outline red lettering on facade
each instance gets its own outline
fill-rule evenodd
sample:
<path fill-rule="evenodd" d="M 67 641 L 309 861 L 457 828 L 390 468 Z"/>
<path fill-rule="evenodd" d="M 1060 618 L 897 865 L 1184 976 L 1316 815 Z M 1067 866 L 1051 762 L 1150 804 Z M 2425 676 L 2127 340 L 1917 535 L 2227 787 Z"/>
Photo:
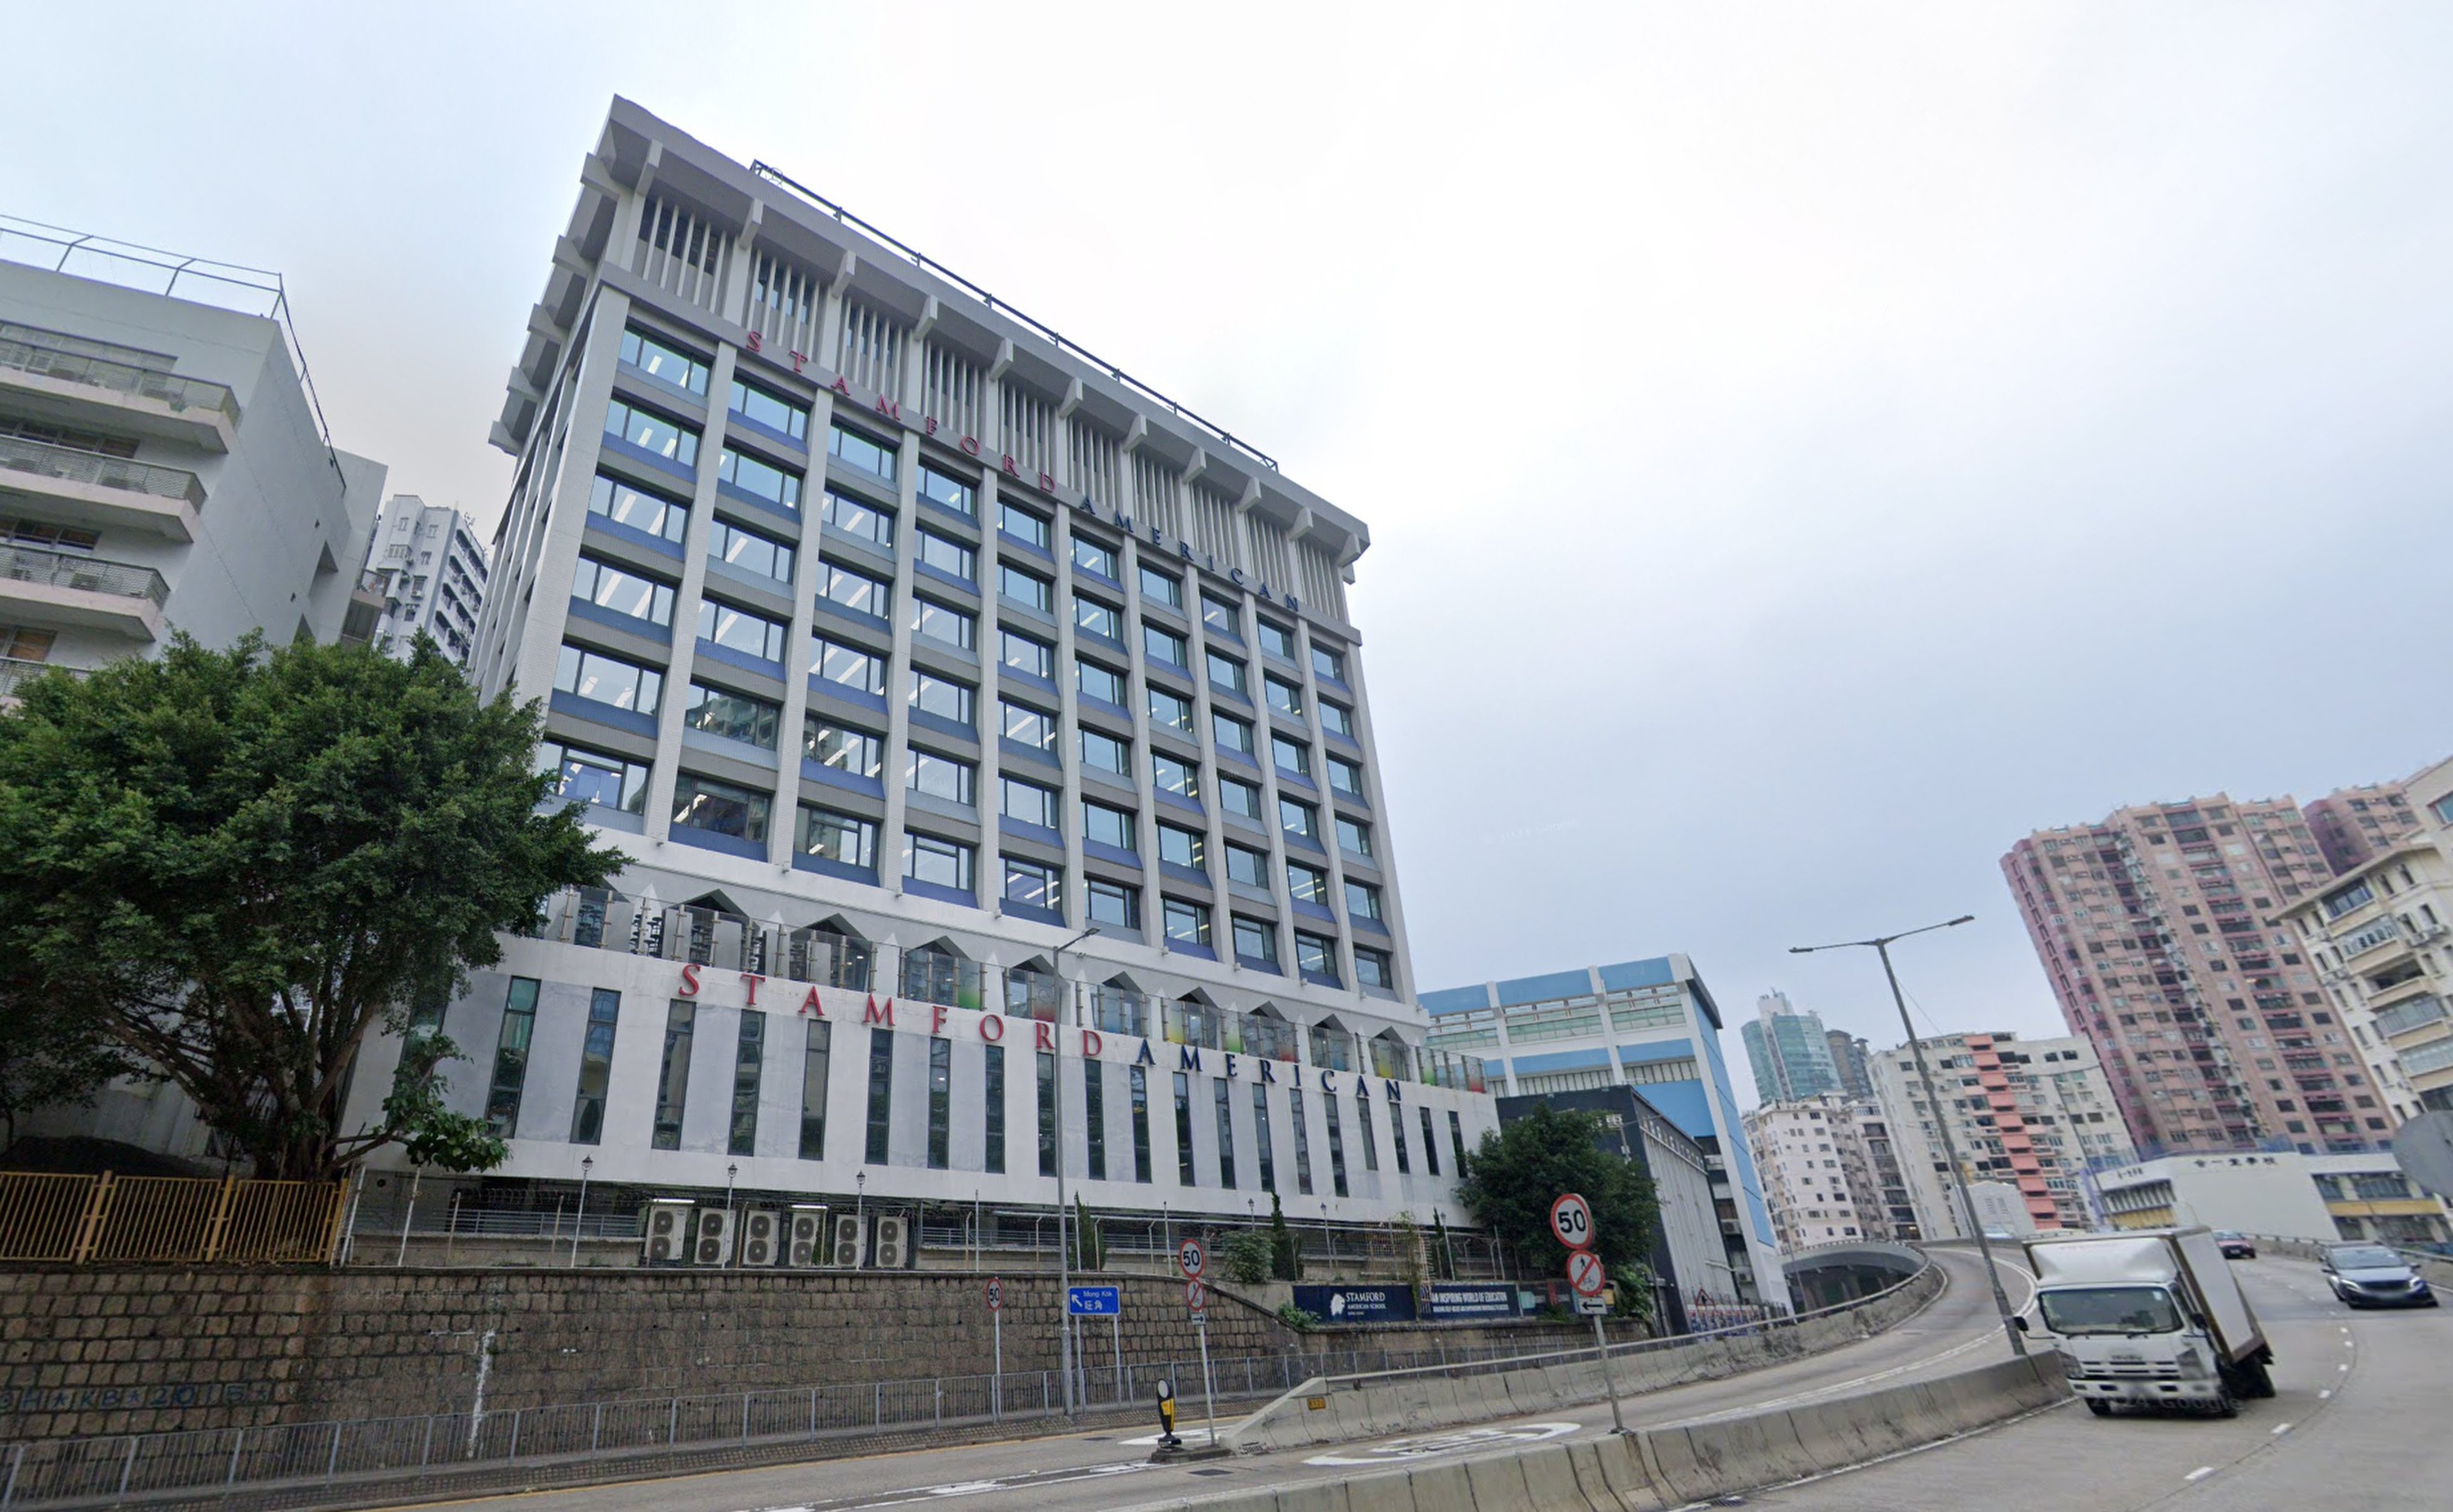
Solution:
<path fill-rule="evenodd" d="M 934 436 L 937 432 L 939 424 L 935 416 L 925 416 L 924 421 L 924 430 L 926 435 Z"/>
<path fill-rule="evenodd" d="M 981 448 L 976 438 L 968 435 L 964 435 L 959 439 L 958 448 L 967 455 L 977 458 L 981 455 Z"/>
<path fill-rule="evenodd" d="M 899 402 L 892 401 L 881 394 L 875 401 L 875 408 L 880 414 L 888 418 L 900 421 Z"/>
<path fill-rule="evenodd" d="M 1055 481 L 1050 475 L 1043 471 L 1038 474 L 1038 486 L 1043 491 L 1053 493 L 1056 487 Z"/>
<path fill-rule="evenodd" d="M 753 973 L 745 972 L 740 975 L 746 985 L 746 1005 L 753 1007 L 757 1005 L 757 991 L 759 983 L 763 981 L 763 977 Z"/>
<path fill-rule="evenodd" d="M 1018 478 L 1021 476 L 1016 461 L 1009 453 L 1002 456 L 1002 470 L 1006 473 Z"/>
<path fill-rule="evenodd" d="M 826 1017 L 817 987 L 813 985 L 808 988 L 799 1012 L 805 1015 L 813 1015 L 820 1018 Z"/>
<path fill-rule="evenodd" d="M 1036 1048 L 1052 1052 L 1056 1049 L 1052 1033 L 1053 1025 L 1044 1021 L 1034 1021 Z"/>
<path fill-rule="evenodd" d="M 893 1000 L 889 997 L 883 1008 L 882 1012 L 872 993 L 868 999 L 864 1013 L 863 1023 L 868 1025 L 882 1024 L 889 1028 L 893 1027 Z"/>
<path fill-rule="evenodd" d="M 686 963 L 681 969 L 681 984 L 678 995 L 685 997 L 695 997 L 699 989 L 698 972 L 700 966 L 695 963 Z"/>
<path fill-rule="evenodd" d="M 1104 1047 L 1103 1038 L 1097 1031 L 1088 1029 L 1081 1029 L 1082 1052 L 1086 1058 L 1096 1058 L 1102 1054 Z"/>
<path fill-rule="evenodd" d="M 798 350 L 790 350 L 788 354 L 794 371 L 797 375 L 802 371 L 806 361 L 806 355 Z"/>
<path fill-rule="evenodd" d="M 947 1009 L 942 1005 L 931 1005 L 931 1035 L 941 1033 L 947 1021 Z"/>
<path fill-rule="evenodd" d="M 839 375 L 830 387 L 831 390 L 847 398 L 850 396 L 848 381 Z"/>
<path fill-rule="evenodd" d="M 999 1015 L 987 1014 L 983 1017 L 980 1023 L 980 1033 L 983 1040 L 989 1043 L 1001 1043 L 1004 1033 L 1004 1021 Z"/>
<path fill-rule="evenodd" d="M 753 353 L 760 352 L 763 348 L 763 338 L 759 331 L 752 329 L 748 333 L 747 344 L 747 349 Z"/>

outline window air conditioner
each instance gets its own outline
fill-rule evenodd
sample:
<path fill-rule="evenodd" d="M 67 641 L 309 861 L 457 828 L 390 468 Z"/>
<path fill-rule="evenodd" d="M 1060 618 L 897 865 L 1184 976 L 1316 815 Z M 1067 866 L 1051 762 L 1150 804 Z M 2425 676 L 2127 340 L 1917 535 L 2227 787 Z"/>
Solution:
<path fill-rule="evenodd" d="M 876 1267 L 886 1269 L 900 1269 L 905 1267 L 908 1259 L 908 1220 L 901 1215 L 882 1215 L 876 1222 L 876 1238 L 873 1263 Z"/>
<path fill-rule="evenodd" d="M 729 1261 L 733 1249 L 734 1234 L 733 1214 L 725 1207 L 697 1209 L 694 1248 L 690 1258 L 693 1263 L 706 1266 L 722 1266 Z"/>
<path fill-rule="evenodd" d="M 836 1215 L 833 1220 L 833 1235 L 828 1264 L 834 1268 L 857 1268 L 862 1264 L 866 1225 L 863 1217 L 856 1215 Z"/>
<path fill-rule="evenodd" d="M 771 1266 L 777 1263 L 782 1224 L 780 1215 L 773 1210 L 752 1209 L 744 1214 L 741 1228 L 741 1261 L 744 1265 Z"/>
<path fill-rule="evenodd" d="M 828 1209 L 822 1205 L 802 1204 L 793 1207 L 789 1215 L 788 1244 L 785 1263 L 796 1268 L 808 1268 L 823 1265 L 827 1259 Z"/>
<path fill-rule="evenodd" d="M 692 1206 L 688 1202 L 658 1201 L 649 1203 L 643 1213 L 643 1263 L 649 1264 L 672 1264 L 684 1263 L 688 1256 Z"/>

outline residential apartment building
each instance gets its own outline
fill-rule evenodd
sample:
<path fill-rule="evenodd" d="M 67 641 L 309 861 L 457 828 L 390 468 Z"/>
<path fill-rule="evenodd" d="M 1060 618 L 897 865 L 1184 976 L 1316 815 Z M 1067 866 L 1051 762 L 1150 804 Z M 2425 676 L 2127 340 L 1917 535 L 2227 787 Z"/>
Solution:
<path fill-rule="evenodd" d="M 2320 1242 L 2372 1240 L 2402 1244 L 2444 1243 L 2450 1236 L 2444 1204 L 2413 1184 L 2387 1152 L 2317 1156 L 2270 1151 L 2158 1159 L 2099 1170 L 2094 1177 L 2107 1226 L 2127 1229 L 2188 1224 Z"/>
<path fill-rule="evenodd" d="M 2103 1068 L 2089 1042 L 2076 1038 L 2027 1041 L 2008 1032 L 1939 1035 L 1921 1042 L 1943 1103 L 1939 1110 L 1926 1099 L 1909 1047 L 1884 1051 L 1872 1059 L 1877 1096 L 1919 1227 L 1927 1239 L 1969 1238 L 1938 1124 L 1945 1117 L 1969 1183 L 1994 1181 L 2015 1189 L 2037 1228 L 2091 1226 L 2083 1175 L 2091 1164 L 2132 1160 L 2136 1154 Z"/>
<path fill-rule="evenodd" d="M 1241 1222 L 1270 1204 L 1331 1224 L 1462 1218 L 1452 1197 L 1461 1153 L 1497 1122 L 1476 1065 L 1430 1050 L 1412 987 L 1361 646 L 1344 587 L 1370 538 L 1362 521 L 1290 479 L 1266 455 L 773 172 L 742 167 L 625 100 L 615 101 L 529 327 L 494 440 L 518 459 L 470 666 L 483 690 L 548 699 L 546 759 L 590 826 L 628 858 L 613 888 L 554 898 L 544 925 L 438 1011 L 441 1026 L 475 1059 L 449 1095 L 509 1140 L 509 1161 L 469 1200 L 534 1209 L 566 1200 L 585 1171 L 613 1198 L 745 1192 L 744 1202 L 918 1216 L 939 1204 L 1036 1225 L 1065 1192 L 1096 1209 Z M 369 1065 L 356 1105 L 370 1114 L 389 1070 Z"/>
<path fill-rule="evenodd" d="M 1744 1114 L 1745 1127 L 1754 1161 L 1763 1180 L 1780 1246 L 1785 1255 L 1815 1245 L 1852 1240 L 1889 1240 L 1894 1237 L 1882 1184 L 1857 1120 L 1858 1106 L 1836 1095 L 1826 1094 L 1798 1101 L 1764 1104 Z"/>
<path fill-rule="evenodd" d="M 2092 1042 L 2131 1135 L 2144 1154 L 2238 1150 L 2278 1138 L 2310 1150 L 2365 1148 L 2383 1133 L 2348 1104 L 2312 1114 L 2304 1101 L 2367 1091 L 2350 1038 L 2332 1011 L 2299 941 L 2271 925 L 2272 916 L 2323 887 L 2331 874 L 2307 823 L 2290 799 L 2241 803 L 2220 794 L 2193 801 L 2124 807 L 2097 824 L 2038 832 L 2015 845 L 2001 864 L 2068 1026 Z M 2302 1072 L 2266 1074 L 2256 1064 L 2286 1048 L 2318 1058 Z"/>
<path fill-rule="evenodd" d="M 2422 821 L 2402 783 L 2380 783 L 2340 789 L 2304 806 L 2303 813 L 2329 867 L 2339 875 L 2362 866 L 2410 834 Z"/>
<path fill-rule="evenodd" d="M 395 494 L 384 509 L 374 530 L 367 565 L 368 586 L 383 598 L 383 611 L 370 635 L 371 643 L 388 655 L 406 660 L 418 633 L 429 634 L 451 659 L 465 666 L 472 648 L 489 570 L 488 556 L 468 515 L 455 508 L 428 506 L 415 495 Z"/>
<path fill-rule="evenodd" d="M 1870 1049 L 1866 1041 L 1841 1030 L 1828 1030 L 1826 1038 L 1838 1081 L 1838 1090 L 1842 1096 L 1857 1102 L 1869 1101 L 1873 1095 L 1869 1064 Z"/>
<path fill-rule="evenodd" d="M 1817 1013 L 1796 1010 L 1783 991 L 1775 990 L 1758 999 L 1757 1017 L 1740 1027 L 1760 1102 L 1767 1103 L 1802 1100 L 1839 1091 L 1842 1084 L 1827 1034 Z"/>
<path fill-rule="evenodd" d="M 0 259 L 0 698 L 21 679 L 55 666 L 88 669 L 125 656 L 150 654 L 181 629 L 216 647 L 260 629 L 276 645 L 301 636 L 329 642 L 339 635 L 386 473 L 382 466 L 330 448 L 305 390 L 283 319 L 228 309 L 185 295 L 260 291 L 215 276 L 229 270 L 10 221 L 0 258 L 41 255 L 41 268 Z M 106 279 L 152 278 L 167 293 Z"/>
<path fill-rule="evenodd" d="M 1749 1151 L 1719 1043 L 1720 1010 L 1687 957 L 1673 955 L 1424 992 L 1419 1000 L 1432 1020 L 1431 1047 L 1457 1055 L 1483 1058 L 1495 1073 L 1493 1089 L 1516 1096 L 1630 1085 L 1707 1153 L 1729 1281 L 1741 1301 L 1786 1304 L 1779 1268 L 1775 1232 Z"/>
<path fill-rule="evenodd" d="M 2346 1064 L 2333 1047 L 2314 1044 L 2308 1026 L 2300 1027 L 2295 1042 L 2282 1040 L 2258 1063 L 2261 1075 L 2291 1078 L 2310 1112 L 2351 1116 L 2372 1131 L 2396 1126 L 2424 1111 L 2453 1109 L 2453 1018 L 2446 1005 L 2453 984 L 2453 759 L 2389 787 L 2419 817 L 2410 834 L 2381 846 L 2323 891 L 2280 913 L 2276 923 L 2295 937 L 2315 965 L 2336 1016 L 2348 1029 L 2360 1061 Z M 2351 1086 L 2352 1065 L 2364 1065 L 2367 1086 Z"/>

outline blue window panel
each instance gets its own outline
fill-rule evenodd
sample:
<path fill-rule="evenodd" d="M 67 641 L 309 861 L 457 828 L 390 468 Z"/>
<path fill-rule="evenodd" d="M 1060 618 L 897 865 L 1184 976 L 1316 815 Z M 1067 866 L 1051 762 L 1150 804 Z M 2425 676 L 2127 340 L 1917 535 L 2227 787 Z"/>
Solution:
<path fill-rule="evenodd" d="M 1235 764 L 1246 769 L 1258 773 L 1262 768 L 1253 757 L 1225 746 L 1215 746 L 1217 757 L 1223 762 Z"/>
<path fill-rule="evenodd" d="M 1213 948 L 1179 941 L 1168 941 L 1168 952 L 1214 962 L 1219 959 Z"/>
<path fill-rule="evenodd" d="M 1598 970 L 1605 989 L 1622 990 L 1671 985 L 1676 979 L 1671 962 L 1666 958 L 1653 958 L 1640 961 L 1603 965 Z"/>
<path fill-rule="evenodd" d="M 976 739 L 976 733 L 971 726 L 915 708 L 906 711 L 911 728 L 925 729 L 967 740 Z"/>
<path fill-rule="evenodd" d="M 1081 845 L 1086 858 L 1099 859 L 1139 869 L 1142 863 L 1137 852 L 1085 838 Z"/>
<path fill-rule="evenodd" d="M 669 476 L 695 483 L 696 469 L 608 432 L 601 437 L 601 449 L 626 461 L 648 467 Z"/>
<path fill-rule="evenodd" d="M 869 615 L 851 610 L 824 596 L 815 599 L 814 609 L 817 614 L 883 632 L 890 632 L 890 622 L 883 617 Z"/>
<path fill-rule="evenodd" d="M 1056 925 L 1064 925 L 1067 922 L 1062 912 L 1058 910 L 1018 902 L 1008 899 L 1004 902 L 1003 910 L 1006 915 L 1035 920 Z"/>
<path fill-rule="evenodd" d="M 1000 815 L 998 826 L 999 833 L 1043 844 L 1061 851 L 1064 843 L 1062 835 L 1055 829 Z M 1008 908 L 1016 905 L 1008 902 Z"/>
<path fill-rule="evenodd" d="M 1605 1047 L 1588 1048 L 1513 1057 L 1510 1062 L 1511 1068 L 1520 1076 L 1548 1072 L 1605 1067 L 1610 1064 L 1609 1051 Z"/>
<path fill-rule="evenodd" d="M 586 530 L 681 560 L 685 555 L 682 544 L 591 512 L 587 522 Z"/>
<path fill-rule="evenodd" d="M 1050 698 L 1061 698 L 1061 692 L 1054 681 L 999 663 L 998 675 L 1002 681 L 1038 691 Z M 1102 707 L 1110 707 L 1094 700 L 1085 698 L 1084 702 Z"/>
<path fill-rule="evenodd" d="M 585 619 L 610 627 L 640 637 L 668 645 L 671 639 L 669 627 L 648 620 L 621 613 L 585 599 L 571 598 L 568 610 L 570 617 Z"/>
<path fill-rule="evenodd" d="M 1688 1039 L 1680 1039 L 1620 1045 L 1620 1058 L 1624 1063 L 1645 1063 L 1691 1057 L 1694 1053 L 1694 1046 Z"/>
<path fill-rule="evenodd" d="M 1281 787 L 1298 789 L 1316 794 L 1320 791 L 1318 786 L 1308 778 L 1279 766 L 1274 769 Z"/>
<path fill-rule="evenodd" d="M 1713 1124 L 1708 1099 L 1701 1082 L 1675 1082 L 1645 1084 L 1639 1089 L 1641 1096 L 1683 1132 L 1693 1138 L 1719 1140 L 1720 1134 Z M 1723 1140 L 1722 1148 L 1728 1150 L 1728 1142 Z"/>
<path fill-rule="evenodd" d="M 1298 850 L 1324 857 L 1327 853 L 1317 841 L 1282 828 L 1280 834 L 1285 845 L 1291 851 Z"/>
<path fill-rule="evenodd" d="M 669 838 L 675 842 L 756 860 L 765 860 L 768 854 L 767 844 L 762 841 L 753 841 L 689 826 L 676 826 L 669 830 Z"/>
<path fill-rule="evenodd" d="M 963 889 L 924 882 L 907 877 L 904 881 L 904 890 L 907 895 L 927 898 L 976 907 L 977 903 L 973 893 Z"/>
<path fill-rule="evenodd" d="M 764 439 L 771 440 L 783 448 L 808 454 L 808 446 L 805 439 L 796 437 L 754 418 L 738 408 L 728 410 L 727 431 L 745 431 Z"/>
<path fill-rule="evenodd" d="M 1274 975 L 1284 975 L 1282 966 L 1279 963 L 1268 961 L 1259 958 L 1238 954 L 1235 959 L 1239 965 L 1246 968 L 1264 972 Z"/>
<path fill-rule="evenodd" d="M 1001 755 L 1007 760 L 1019 759 L 1038 765 L 1053 771 L 1062 771 L 1061 763 L 1052 755 L 1047 751 L 1000 737 L 998 745 Z"/>
<path fill-rule="evenodd" d="M 1001 552 L 1017 551 L 1030 555 L 1052 564 L 1055 559 L 1052 552 L 1037 544 L 1013 535 L 1000 528 L 995 534 Z"/>
<path fill-rule="evenodd" d="M 1305 969 L 1300 972 L 1302 980 L 1310 985 L 1331 987 L 1341 987 L 1343 984 L 1338 976 L 1332 973 L 1323 973 Z"/>
<path fill-rule="evenodd" d="M 785 664 L 751 655 L 740 650 L 700 638 L 695 644 L 695 656 L 698 661 L 718 663 L 784 682 L 786 675 Z"/>
<path fill-rule="evenodd" d="M 574 693 L 557 689 L 552 691 L 549 706 L 552 710 L 608 726 L 628 730 L 653 738 L 657 733 L 657 716 L 620 708 L 610 704 L 582 697 Z"/>
<path fill-rule="evenodd" d="M 1497 983 L 1498 1004 L 1504 1006 L 1529 1004 L 1592 993 L 1591 981 L 1587 971 L 1579 969 L 1503 981 Z"/>
<path fill-rule="evenodd" d="M 1076 642 L 1097 648 L 1103 648 L 1120 657 L 1127 655 L 1127 648 L 1122 641 L 1089 629 L 1076 626 Z"/>
<path fill-rule="evenodd" d="M 1123 706 L 1089 695 L 1077 693 L 1078 704 L 1081 708 L 1099 713 L 1109 715 L 1121 723 L 1129 726 L 1132 718 L 1130 711 Z"/>
<path fill-rule="evenodd" d="M 1196 815 L 1206 814 L 1206 810 L 1200 803 L 1166 789 L 1156 789 L 1156 797 L 1160 803 L 1169 805 Z"/>
<path fill-rule="evenodd" d="M 729 483 L 719 481 L 715 491 L 719 496 L 732 502 L 796 524 L 801 520 L 799 510 L 751 491 L 741 488 Z"/>
<path fill-rule="evenodd" d="M 875 867 L 864 867 L 795 850 L 791 859 L 794 869 L 841 878 L 872 885 L 880 885 Z"/>
<path fill-rule="evenodd" d="M 805 779 L 839 788 L 879 797 L 885 796 L 882 779 L 848 772 L 839 767 L 822 763 L 804 756 L 801 763 L 801 773 Z"/>
<path fill-rule="evenodd" d="M 977 594 L 979 590 L 977 583 L 934 567 L 924 561 L 914 561 L 913 567 L 915 576 L 927 579 L 958 588 L 968 594 Z"/>
<path fill-rule="evenodd" d="M 1418 1000 L 1426 1011 L 1433 1016 L 1488 1008 L 1491 1005 L 1488 988 L 1483 985 L 1420 993 Z"/>
<path fill-rule="evenodd" d="M 1299 898 L 1291 899 L 1291 906 L 1295 912 L 1335 924 L 1337 916 L 1331 909 L 1320 904 Z"/>
<path fill-rule="evenodd" d="M 1194 883 L 1207 884 L 1210 881 L 1208 873 L 1201 869 L 1162 861 L 1161 865 L 1163 875 Z"/>
<path fill-rule="evenodd" d="M 1351 916 L 1350 922 L 1359 930 L 1378 935 L 1384 938 L 1393 938 L 1381 921 L 1358 913 Z"/>
<path fill-rule="evenodd" d="M 808 677 L 808 688 L 811 693 L 846 704 L 882 712 L 887 707 L 885 696 L 828 680 L 812 674 Z"/>

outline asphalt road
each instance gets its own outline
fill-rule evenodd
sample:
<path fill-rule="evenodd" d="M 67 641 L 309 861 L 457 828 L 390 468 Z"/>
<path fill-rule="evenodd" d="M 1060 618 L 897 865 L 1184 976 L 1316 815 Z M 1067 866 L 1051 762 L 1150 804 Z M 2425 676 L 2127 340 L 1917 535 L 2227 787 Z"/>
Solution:
<path fill-rule="evenodd" d="M 924 1502 L 960 1501 L 967 1512 L 1106 1512 L 1260 1485 L 1336 1478 L 1431 1456 L 1465 1455 L 1533 1440 L 1597 1436 L 1609 1430 L 1609 1408 L 1600 1404 L 1558 1413 L 1537 1423 L 1514 1422 L 1403 1441 L 1165 1466 L 1147 1464 L 1148 1439 L 1114 1432 L 1056 1436 L 546 1492 L 484 1497 L 445 1504 L 506 1512 L 840 1512 Z M 1624 1403 L 1631 1427 L 1690 1422 L 1773 1405 L 1790 1405 L 1975 1367 L 2008 1356 L 2007 1344 L 1974 1255 L 1937 1251 L 1951 1284 L 1925 1312 L 1892 1331 L 1819 1356 L 1736 1377 L 1659 1390 Z M 2004 1273 L 2014 1305 L 2029 1294 L 2026 1273 L 2004 1261 Z M 1183 1423 L 1201 1422 L 1198 1399 L 1179 1402 Z"/>
<path fill-rule="evenodd" d="M 2276 1399 L 2247 1403 L 2236 1420 L 2123 1414 L 2100 1420 L 2070 1403 L 1981 1435 L 1748 1499 L 1750 1506 L 1790 1512 L 1957 1512 L 1973 1505 L 2000 1512 L 2442 1512 L 2453 1503 L 2453 1436 L 2445 1405 L 2453 1379 L 2453 1308 L 2354 1313 L 2333 1300 L 2311 1263 L 2263 1259 L 2235 1264 L 2275 1350 Z"/>

